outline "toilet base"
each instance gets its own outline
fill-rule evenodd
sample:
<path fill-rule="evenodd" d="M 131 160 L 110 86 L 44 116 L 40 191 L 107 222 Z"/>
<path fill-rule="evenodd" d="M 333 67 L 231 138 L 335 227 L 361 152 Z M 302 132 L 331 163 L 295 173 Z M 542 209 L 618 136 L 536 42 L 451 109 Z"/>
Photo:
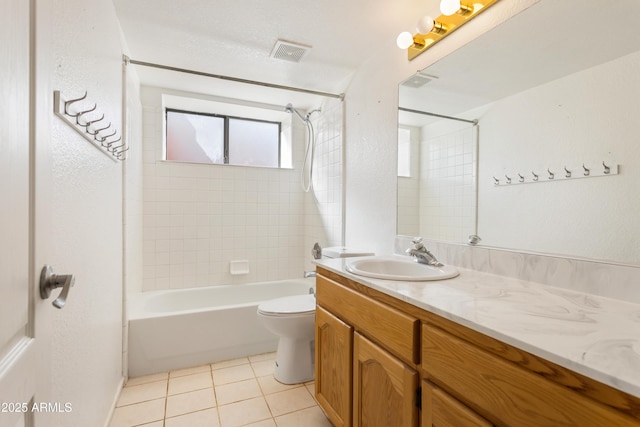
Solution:
<path fill-rule="evenodd" d="M 281 383 L 286 384 L 296 384 L 312 380 L 314 379 L 315 351 L 315 340 L 288 339 L 281 337 L 278 344 L 274 373 L 274 378 Z"/>

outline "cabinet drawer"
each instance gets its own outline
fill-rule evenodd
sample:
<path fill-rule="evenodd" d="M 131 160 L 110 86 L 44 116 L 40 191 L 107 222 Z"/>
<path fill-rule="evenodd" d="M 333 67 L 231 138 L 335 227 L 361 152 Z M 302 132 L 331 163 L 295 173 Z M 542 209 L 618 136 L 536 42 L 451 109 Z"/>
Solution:
<path fill-rule="evenodd" d="M 491 423 L 481 417 L 449 395 L 426 381 L 422 382 L 422 427 L 492 427 Z"/>
<path fill-rule="evenodd" d="M 501 358 L 487 352 L 438 328 L 427 323 L 422 326 L 422 366 L 426 378 L 476 410 L 495 424 L 520 427 L 533 426 L 537 427 L 578 426 L 586 427 L 617 426 L 638 426 L 638 422 L 620 412 L 570 390 Z"/>
<path fill-rule="evenodd" d="M 419 363 L 419 321 L 415 318 L 358 293 L 336 282 L 319 275 L 317 279 L 316 295 L 318 304 L 326 308 L 338 317 L 368 337 L 381 345 L 398 357 L 406 362 L 415 364 Z"/>

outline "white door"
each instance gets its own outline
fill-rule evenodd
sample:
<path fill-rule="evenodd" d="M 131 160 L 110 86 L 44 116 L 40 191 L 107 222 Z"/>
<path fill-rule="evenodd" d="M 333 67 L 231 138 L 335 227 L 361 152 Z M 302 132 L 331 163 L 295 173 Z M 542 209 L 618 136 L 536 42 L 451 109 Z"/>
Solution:
<path fill-rule="evenodd" d="M 30 15 L 30 1 L 0 0 L 0 427 L 33 426 L 31 411 L 36 391 L 37 358 L 36 353 L 37 342 L 34 338 L 34 305 L 37 290 L 34 284 L 37 280 L 33 261 L 32 192 L 31 187 L 33 170 L 30 165 L 30 157 L 33 151 L 32 123 L 30 107 L 31 92 L 30 39 L 31 34 Z"/>

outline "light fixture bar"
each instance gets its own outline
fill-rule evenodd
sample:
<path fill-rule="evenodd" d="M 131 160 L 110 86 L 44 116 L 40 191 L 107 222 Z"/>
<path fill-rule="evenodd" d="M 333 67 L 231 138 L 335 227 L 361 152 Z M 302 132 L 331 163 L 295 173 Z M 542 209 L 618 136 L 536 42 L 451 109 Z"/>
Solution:
<path fill-rule="evenodd" d="M 476 16 L 498 1 L 499 0 L 471 0 L 468 2 L 464 2 L 458 11 L 451 15 L 441 15 L 435 19 L 436 25 L 432 31 L 426 34 L 414 34 L 414 44 L 408 48 L 408 60 L 412 60 L 421 54 L 439 41 L 447 36 Z"/>

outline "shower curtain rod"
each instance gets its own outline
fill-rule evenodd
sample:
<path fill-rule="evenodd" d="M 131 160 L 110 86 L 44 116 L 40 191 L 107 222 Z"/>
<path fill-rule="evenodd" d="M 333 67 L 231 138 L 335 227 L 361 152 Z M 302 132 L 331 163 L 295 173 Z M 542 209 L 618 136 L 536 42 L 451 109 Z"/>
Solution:
<path fill-rule="evenodd" d="M 267 87 L 272 88 L 298 92 L 308 93 L 309 94 L 343 100 L 345 95 L 344 93 L 338 94 L 331 93 L 300 88 L 257 81 L 222 75 L 214 74 L 176 67 L 135 60 L 123 54 L 123 57 L 125 64 L 130 64 L 184 73 L 219 79 L 224 80 Z"/>
<path fill-rule="evenodd" d="M 398 110 L 413 113 L 431 116 L 441 118 L 452 120 L 460 121 L 477 125 L 479 120 L 475 119 L 471 120 L 465 119 L 444 115 L 428 112 L 417 110 L 410 109 L 402 107 L 398 107 Z"/>

